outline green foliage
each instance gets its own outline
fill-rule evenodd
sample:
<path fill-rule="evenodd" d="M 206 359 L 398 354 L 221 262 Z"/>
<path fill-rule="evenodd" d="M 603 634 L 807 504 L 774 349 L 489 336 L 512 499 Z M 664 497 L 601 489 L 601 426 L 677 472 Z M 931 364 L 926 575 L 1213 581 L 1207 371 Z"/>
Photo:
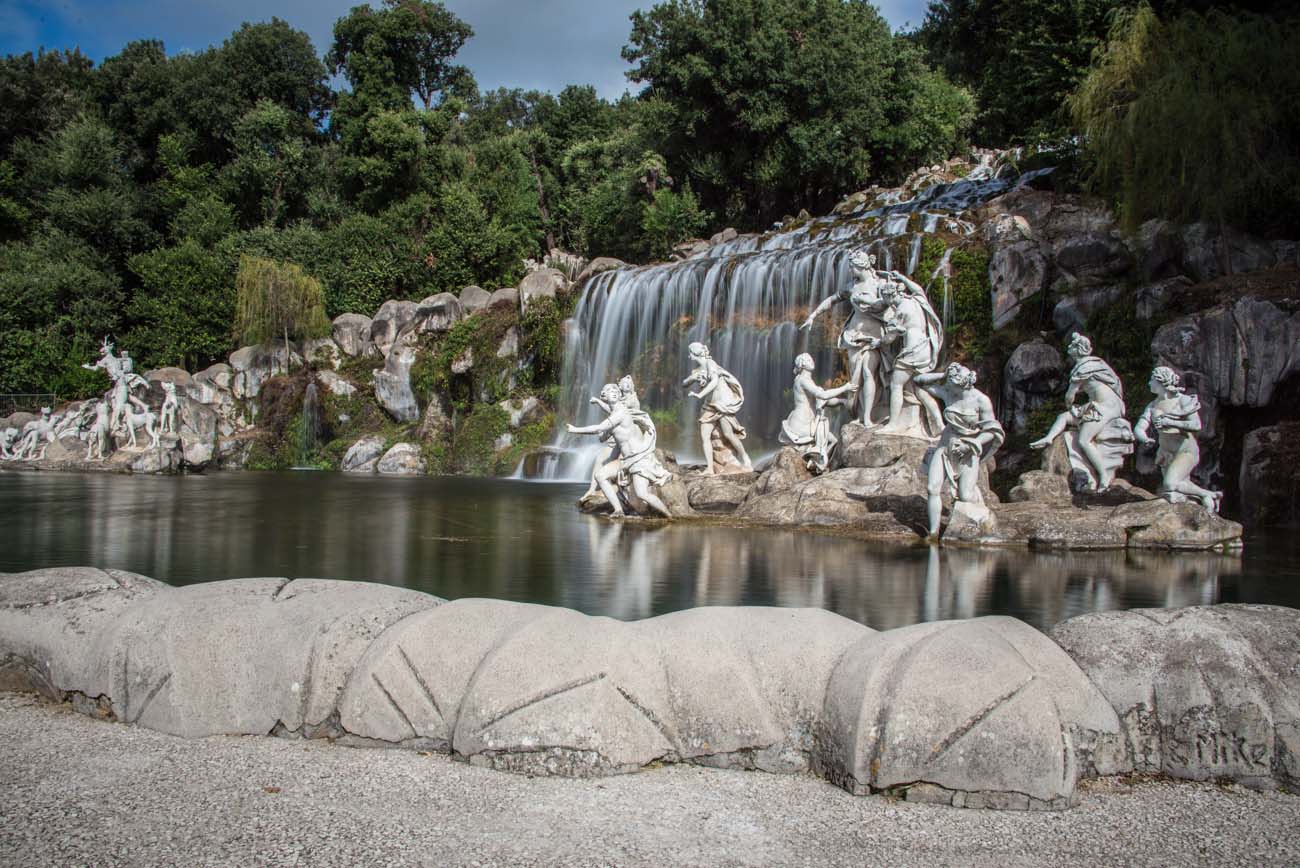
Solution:
<path fill-rule="evenodd" d="M 982 245 L 954 248 L 950 257 L 951 276 L 949 282 L 952 310 L 952 327 L 948 333 L 948 341 L 955 359 L 978 363 L 988 352 L 990 339 L 993 333 L 992 320 L 991 286 L 988 275 L 989 253 Z M 942 316 L 941 298 L 937 308 Z"/>
<path fill-rule="evenodd" d="M 656 190 L 651 201 L 644 204 L 641 222 L 642 232 L 652 258 L 667 259 L 674 245 L 694 236 L 704 228 L 707 219 L 688 185 L 680 193 L 666 188 Z"/>
<path fill-rule="evenodd" d="M 1114 303 L 1104 306 L 1089 317 L 1086 332 L 1093 344 L 1095 354 L 1105 358 L 1120 377 L 1125 386 L 1125 399 L 1129 407 L 1140 406 L 1153 398 L 1147 385 L 1155 361 L 1152 350 L 1152 341 L 1157 330 L 1164 321 L 1161 317 L 1142 319 L 1136 315 L 1135 297 L 1129 296 Z"/>
<path fill-rule="evenodd" d="M 128 307 L 127 316 L 134 322 L 124 342 L 138 362 L 146 368 L 173 365 L 193 371 L 207 366 L 228 352 L 234 304 L 234 262 L 230 257 L 214 251 L 195 238 L 186 238 L 174 247 L 158 248 L 130 259 L 131 268 L 143 284 Z"/>
<path fill-rule="evenodd" d="M 319 282 L 308 275 L 297 265 L 243 255 L 236 275 L 235 332 L 241 341 L 252 344 L 262 343 L 281 336 L 286 340 L 320 337 L 329 333 L 330 324 L 325 315 L 323 291 Z"/>
<path fill-rule="evenodd" d="M 931 63 L 974 91 L 979 108 L 973 135 L 980 144 L 993 145 L 1061 138 L 1067 134 L 1069 125 L 1063 102 L 1087 73 L 1093 52 L 1104 43 L 1112 11 L 1132 0 L 1026 0 L 1012 4 L 998 0 L 931 0 L 925 20 L 917 35 Z"/>
<path fill-rule="evenodd" d="M 668 164 L 679 166 L 706 208 L 734 222 L 755 227 L 802 208 L 824 212 L 840 196 L 874 176 L 899 176 L 921 161 L 944 156 L 959 143 L 967 117 L 958 94 L 940 96 L 938 91 L 952 86 L 927 71 L 911 44 L 894 38 L 876 8 L 867 3 L 836 0 L 669 0 L 632 15 L 633 28 L 623 56 L 635 65 L 629 76 L 648 85 L 643 96 L 659 104 L 655 125 Z M 930 113 L 925 120 L 914 117 L 918 109 Z"/>
<path fill-rule="evenodd" d="M 523 335 L 522 348 L 524 355 L 531 358 L 530 372 L 534 383 L 558 382 L 563 365 L 564 351 L 562 340 L 564 322 L 571 314 L 577 297 L 571 293 L 555 298 L 544 297 L 532 299 L 520 320 L 520 324 Z"/>
<path fill-rule="evenodd" d="M 234 157 L 222 170 L 221 179 L 227 190 L 229 199 L 236 203 L 246 224 L 282 225 L 289 217 L 304 213 L 307 190 L 311 182 L 309 146 L 299 129 L 299 119 L 285 108 L 270 100 L 261 100 L 236 122 L 232 137 Z"/>
<path fill-rule="evenodd" d="M 494 444 L 496 439 L 509 430 L 509 414 L 494 404 L 478 404 L 454 432 L 444 470 L 475 475 L 491 475 L 496 469 Z"/>
<path fill-rule="evenodd" d="M 1300 63 L 1296 63 L 1296 45 L 1300 43 L 1300 19 L 1279 21 L 1262 16 L 1211 11 L 1205 14 L 1188 13 L 1163 21 L 1145 5 L 1120 21 L 1102 58 L 1069 103 L 1081 131 L 1095 188 L 1115 197 L 1130 227 L 1157 215 L 1177 221 L 1207 219 L 1291 238 L 1300 220 L 1300 115 Z"/>

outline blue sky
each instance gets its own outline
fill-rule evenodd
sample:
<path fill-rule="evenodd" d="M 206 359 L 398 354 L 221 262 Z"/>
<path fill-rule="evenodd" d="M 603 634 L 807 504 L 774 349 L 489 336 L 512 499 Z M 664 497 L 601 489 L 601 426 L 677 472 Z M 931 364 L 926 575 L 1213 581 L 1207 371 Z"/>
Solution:
<path fill-rule="evenodd" d="M 459 55 L 485 90 L 502 86 L 557 91 L 567 84 L 593 84 L 604 98 L 614 98 L 630 87 L 623 74 L 627 66 L 618 54 L 630 31 L 628 16 L 633 10 L 653 5 L 653 0 L 444 0 L 445 5 L 472 26 L 476 34 Z M 188 0 L 0 0 L 0 55 L 49 48 L 78 48 L 97 61 L 118 52 L 129 40 L 162 38 L 169 53 L 198 51 L 223 40 L 244 21 L 263 21 L 275 16 L 310 34 L 319 54 L 328 50 L 333 23 L 360 0 Z M 894 28 L 921 22 L 926 0 L 884 0 L 878 6 Z"/>

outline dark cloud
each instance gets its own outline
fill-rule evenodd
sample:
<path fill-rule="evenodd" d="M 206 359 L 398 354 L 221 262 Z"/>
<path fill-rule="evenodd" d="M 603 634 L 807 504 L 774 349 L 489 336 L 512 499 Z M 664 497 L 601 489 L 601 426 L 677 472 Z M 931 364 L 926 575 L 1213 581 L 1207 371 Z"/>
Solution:
<path fill-rule="evenodd" d="M 445 0 L 445 5 L 473 26 L 476 34 L 459 57 L 473 71 L 482 88 L 511 87 L 555 91 L 570 83 L 594 85 L 602 96 L 612 98 L 636 86 L 625 79 L 626 64 L 619 55 L 630 31 L 629 16 L 634 9 L 652 5 L 650 0 Z M 130 40 L 162 38 L 169 52 L 199 51 L 222 41 L 244 21 L 263 21 L 275 16 L 308 33 L 321 54 L 328 50 L 334 22 L 356 4 L 355 0 L 223 0 L 219 2 L 163 2 L 159 0 L 0 0 L 0 52 L 10 53 L 77 46 L 97 60 L 115 53 Z M 926 0 L 885 0 L 879 7 L 893 27 L 920 23 Z"/>

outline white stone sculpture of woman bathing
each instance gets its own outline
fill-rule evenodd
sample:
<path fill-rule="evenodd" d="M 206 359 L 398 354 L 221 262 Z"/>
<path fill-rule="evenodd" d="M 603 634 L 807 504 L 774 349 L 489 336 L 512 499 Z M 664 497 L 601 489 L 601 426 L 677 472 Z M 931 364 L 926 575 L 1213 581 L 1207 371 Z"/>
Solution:
<path fill-rule="evenodd" d="M 917 437 L 936 437 L 944 426 L 937 401 L 925 390 L 917 388 L 914 381 L 918 375 L 935 371 L 943 343 L 943 333 L 941 323 L 922 287 L 900 272 L 886 271 L 879 273 L 888 280 L 881 288 L 882 299 L 888 306 L 882 338 L 873 342 L 880 347 L 896 347 L 884 355 L 884 366 L 888 372 L 889 392 L 889 420 L 880 432 Z M 920 418 L 917 409 L 924 410 L 924 419 Z"/>
<path fill-rule="evenodd" d="M 815 365 L 811 354 L 803 353 L 796 358 L 794 370 L 795 376 L 793 387 L 794 409 L 783 422 L 779 441 L 799 448 L 808 470 L 818 475 L 828 469 L 833 452 L 839 440 L 831 431 L 825 408 L 839 402 L 839 396 L 857 391 L 858 387 L 852 380 L 833 389 L 824 389 L 817 384 L 812 375 Z"/>
<path fill-rule="evenodd" d="M 176 413 L 179 405 L 175 384 L 169 381 L 163 381 L 161 385 L 164 393 L 164 399 L 160 410 L 159 427 L 160 433 L 176 434 Z"/>
<path fill-rule="evenodd" d="M 17 428 L 13 427 L 0 428 L 0 460 L 12 460 L 14 456 L 11 451 L 11 447 L 18 436 L 19 432 Z"/>
<path fill-rule="evenodd" d="M 840 332 L 837 347 L 847 353 L 849 381 L 857 387 L 855 407 L 860 423 L 867 427 L 874 425 L 873 412 L 876 407 L 882 355 L 877 341 L 883 336 L 883 319 L 887 306 L 881 297 L 882 278 L 875 269 L 876 257 L 858 249 L 849 256 L 853 283 L 822 300 L 800 327 L 806 330 L 810 328 L 818 316 L 838 302 L 849 302 L 853 310 Z"/>
<path fill-rule="evenodd" d="M 95 420 L 89 432 L 86 460 L 103 460 L 107 453 L 111 437 L 111 410 L 106 400 L 102 400 L 95 403 Z"/>
<path fill-rule="evenodd" d="M 601 449 L 593 466 L 592 475 L 588 489 L 584 497 L 594 494 L 598 487 L 598 475 L 600 468 L 613 459 L 618 452 L 611 433 L 607 432 L 599 437 L 604 445 Z M 639 399 L 635 391 L 634 383 L 630 375 L 625 375 L 619 380 L 618 385 L 624 406 L 630 411 L 634 413 L 641 411 Z M 605 402 L 598 397 L 592 397 L 589 403 L 598 406 L 608 415 L 611 409 Z"/>
<path fill-rule="evenodd" d="M 938 536 L 942 511 L 942 495 L 945 484 L 952 486 L 956 501 L 981 506 L 984 502 L 978 484 L 980 464 L 991 456 L 1005 439 L 1005 432 L 995 416 L 990 398 L 975 388 L 976 373 L 961 364 L 951 363 L 944 372 L 917 374 L 915 383 L 944 402 L 943 416 L 945 423 L 938 443 L 930 455 L 927 470 L 927 501 L 930 537 Z"/>
<path fill-rule="evenodd" d="M 721 436 L 721 452 L 745 471 L 752 470 L 752 464 L 742 442 L 747 434 L 736 418 L 744 402 L 743 389 L 737 379 L 712 359 L 707 346 L 696 341 L 688 346 L 688 354 L 697 367 L 683 382 L 682 386 L 699 385 L 699 391 L 689 392 L 690 396 L 701 399 L 703 403 L 699 418 L 700 433 L 706 464 L 705 475 L 712 475 L 720 469 L 727 470 L 726 466 L 720 467 L 714 453 L 714 432 Z"/>
<path fill-rule="evenodd" d="M 1200 403 L 1196 395 L 1185 394 L 1179 375 L 1171 368 L 1160 366 L 1153 370 L 1148 387 L 1157 397 L 1147 405 L 1133 430 L 1137 441 L 1145 446 L 1156 446 L 1156 466 L 1161 469 L 1163 478 L 1160 494 L 1172 503 L 1182 502 L 1193 497 L 1210 512 L 1218 513 L 1222 493 L 1203 488 L 1190 479 L 1199 462 L 1200 456 L 1196 434 L 1201 430 Z"/>
<path fill-rule="evenodd" d="M 651 485 L 665 485 L 672 477 L 659 461 L 656 454 L 657 436 L 653 422 L 646 412 L 630 410 L 624 403 L 621 390 L 617 385 L 607 384 L 601 389 L 600 400 L 610 413 L 603 422 L 589 426 L 566 425 L 568 432 L 574 434 L 611 435 L 617 449 L 617 457 L 596 468 L 597 484 L 609 502 L 616 518 L 624 515 L 623 496 L 631 494 L 627 499 L 634 504 L 642 503 L 664 516 L 671 517 L 669 509 L 651 489 Z"/>
<path fill-rule="evenodd" d="M 1043 437 L 1030 443 L 1031 448 L 1044 449 L 1063 433 L 1072 469 L 1085 476 L 1085 489 L 1103 491 L 1110 486 L 1126 455 L 1133 451 L 1133 430 L 1126 419 L 1122 382 L 1111 366 L 1092 354 L 1092 343 L 1084 335 L 1076 333 L 1067 347 L 1067 353 L 1074 362 L 1065 396 L 1067 411 L 1060 414 Z M 1074 401 L 1080 389 L 1088 396 L 1087 402 L 1075 406 Z"/>

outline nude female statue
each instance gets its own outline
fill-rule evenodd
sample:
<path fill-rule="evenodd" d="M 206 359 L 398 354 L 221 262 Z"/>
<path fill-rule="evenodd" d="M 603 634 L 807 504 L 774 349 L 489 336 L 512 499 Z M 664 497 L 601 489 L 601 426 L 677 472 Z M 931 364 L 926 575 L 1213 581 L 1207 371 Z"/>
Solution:
<path fill-rule="evenodd" d="M 856 407 L 860 423 L 869 428 L 875 424 L 872 415 L 876 402 L 881 363 L 881 355 L 878 343 L 871 342 L 884 334 L 882 320 L 887 306 L 881 298 L 880 289 L 883 282 L 875 268 L 876 257 L 860 249 L 849 256 L 853 277 L 853 283 L 822 300 L 800 327 L 805 330 L 810 328 L 818 316 L 837 303 L 848 301 L 854 310 L 841 330 L 837 346 L 848 354 L 849 382 L 857 386 Z"/>
<path fill-rule="evenodd" d="M 630 410 L 624 402 L 622 391 L 616 384 L 606 384 L 599 395 L 602 404 L 608 408 L 609 414 L 603 422 L 589 426 L 567 425 L 568 433 L 608 435 L 615 441 L 617 456 L 596 468 L 596 482 L 611 506 L 615 518 L 625 515 L 620 492 L 629 489 L 637 502 L 644 503 L 665 517 L 672 517 L 668 507 L 651 490 L 651 485 L 665 485 L 671 476 L 659 461 L 656 452 L 657 437 L 653 421 L 646 412 Z"/>
<path fill-rule="evenodd" d="M 1201 430 L 1200 401 L 1195 395 L 1186 394 L 1179 375 L 1169 367 L 1160 366 L 1153 370 L 1148 387 L 1157 398 L 1148 404 L 1134 428 L 1134 436 L 1140 444 L 1157 447 L 1156 465 L 1163 472 L 1161 494 L 1173 504 L 1191 497 L 1197 500 L 1209 511 L 1218 513 L 1222 493 L 1203 488 L 1192 481 L 1191 476 L 1199 462 L 1200 456 L 1196 433 Z"/>
<path fill-rule="evenodd" d="M 982 506 L 983 498 L 978 487 L 979 465 L 993 454 L 1005 439 L 1005 432 L 995 417 L 991 399 L 975 388 L 976 373 L 959 363 L 951 363 L 944 372 L 920 373 L 915 378 L 915 384 L 945 402 L 943 416 L 945 424 L 938 443 L 930 456 L 927 471 L 927 501 L 930 537 L 936 537 L 939 533 L 942 510 L 942 494 L 945 483 L 953 486 L 955 500 Z"/>
<path fill-rule="evenodd" d="M 838 440 L 830 429 L 830 423 L 825 413 L 825 407 L 839 402 L 839 396 L 857 391 L 858 386 L 851 381 L 833 389 L 824 389 L 813 380 L 814 360 L 810 354 L 802 353 L 795 360 L 795 380 L 793 385 L 794 409 L 782 424 L 780 442 L 800 448 L 808 469 L 817 475 L 826 471 Z"/>
<path fill-rule="evenodd" d="M 1060 414 L 1043 437 L 1030 443 L 1030 448 L 1043 449 L 1068 430 L 1066 443 L 1072 466 L 1087 477 L 1089 489 L 1104 491 L 1112 483 L 1124 456 L 1132 452 L 1133 432 L 1124 415 L 1123 385 L 1118 375 L 1103 359 L 1092 355 L 1092 343 L 1084 335 L 1076 333 L 1067 347 L 1067 354 L 1074 362 L 1065 398 L 1068 410 Z M 1074 400 L 1081 389 L 1089 397 L 1085 403 L 1075 405 Z"/>
<path fill-rule="evenodd" d="M 699 390 L 688 394 L 703 401 L 699 419 L 701 439 L 706 462 L 705 475 L 713 475 L 716 471 L 713 446 L 713 433 L 719 433 L 725 446 L 745 471 L 752 470 L 752 464 L 742 442 L 747 434 L 736 417 L 744 402 L 743 390 L 737 379 L 712 359 L 707 346 L 695 341 L 688 346 L 688 354 L 697 367 L 683 382 L 682 386 L 699 385 Z"/>

